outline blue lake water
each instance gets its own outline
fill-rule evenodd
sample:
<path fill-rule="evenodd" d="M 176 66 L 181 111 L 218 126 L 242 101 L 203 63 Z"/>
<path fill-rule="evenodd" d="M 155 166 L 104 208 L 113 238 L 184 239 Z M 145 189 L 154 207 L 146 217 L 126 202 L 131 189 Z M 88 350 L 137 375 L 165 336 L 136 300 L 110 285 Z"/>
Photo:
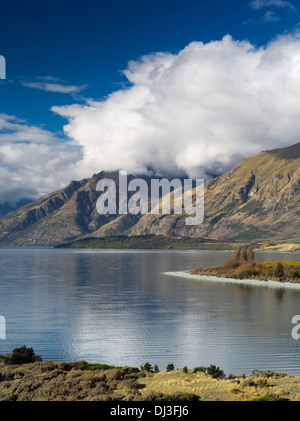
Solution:
<path fill-rule="evenodd" d="M 11 352 L 14 348 L 24 345 L 32 347 L 44 359 L 72 361 L 81 360 L 117 365 L 130 365 L 138 367 L 146 362 L 157 364 L 162 371 L 170 362 L 177 368 L 216 364 L 228 374 L 249 374 L 254 370 L 272 370 L 300 375 L 300 340 L 294 340 L 291 335 L 293 315 L 300 314 L 300 290 L 291 290 L 224 284 L 170 276 L 164 272 L 192 270 L 196 267 L 221 264 L 231 256 L 231 252 L 213 251 L 165 251 L 65 250 L 42 248 L 0 248 L 0 314 L 6 318 L 6 340 L 0 340 L 0 354 Z M 300 253 L 256 253 L 261 260 L 299 261 Z"/>

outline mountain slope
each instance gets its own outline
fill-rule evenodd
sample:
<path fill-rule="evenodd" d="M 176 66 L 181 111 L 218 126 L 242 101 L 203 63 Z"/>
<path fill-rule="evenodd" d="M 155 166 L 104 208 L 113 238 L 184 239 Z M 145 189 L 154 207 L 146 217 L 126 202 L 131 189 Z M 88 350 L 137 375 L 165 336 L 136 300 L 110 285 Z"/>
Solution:
<path fill-rule="evenodd" d="M 118 189 L 118 172 L 108 173 L 102 171 L 89 179 L 71 182 L 68 186 L 12 212 L 0 218 L 0 245 L 31 246 L 46 246 L 90 236 L 97 237 L 118 234 L 138 235 L 145 234 L 160 234 L 176 236 L 184 236 L 205 237 L 217 239 L 255 239 L 300 237 L 300 143 L 290 147 L 262 152 L 256 156 L 247 158 L 237 165 L 229 172 L 205 183 L 205 218 L 203 224 L 196 226 L 185 226 L 185 215 L 98 215 L 95 205 L 100 193 L 96 191 L 96 183 L 102 178 L 110 178 L 114 180 Z M 150 177 L 143 177 L 149 186 Z M 129 182 L 134 176 L 128 176 Z"/>
<path fill-rule="evenodd" d="M 274 238 L 278 237 L 287 238 L 300 236 L 300 143 L 287 148 L 262 152 L 256 156 L 247 158 L 237 165 L 229 172 L 217 178 L 205 182 L 205 216 L 204 223 L 195 227 L 184 227 L 183 218 L 170 215 L 167 219 L 160 217 L 154 221 L 149 215 L 145 216 L 130 230 L 130 234 L 154 233 L 167 233 L 175 235 L 205 236 L 210 238 L 229 239 L 251 239 Z"/>
<path fill-rule="evenodd" d="M 70 241 L 96 231 L 99 227 L 104 226 L 115 219 L 116 215 L 99 215 L 96 209 L 96 202 L 100 194 L 96 190 L 96 186 L 98 181 L 103 178 L 109 178 L 114 180 L 118 186 L 119 172 L 111 172 L 107 173 L 103 171 L 98 174 L 94 174 L 91 178 L 78 181 L 72 181 L 67 187 L 54 192 L 44 197 L 6 215 L 0 218 L 0 245 L 27 246 L 42 246 L 53 245 L 65 241 Z M 126 230 L 136 223 L 139 217 L 130 214 L 122 230 L 118 224 L 118 233 Z M 128 176 L 129 181 L 135 177 Z M 149 182 L 150 178 L 144 177 Z"/>

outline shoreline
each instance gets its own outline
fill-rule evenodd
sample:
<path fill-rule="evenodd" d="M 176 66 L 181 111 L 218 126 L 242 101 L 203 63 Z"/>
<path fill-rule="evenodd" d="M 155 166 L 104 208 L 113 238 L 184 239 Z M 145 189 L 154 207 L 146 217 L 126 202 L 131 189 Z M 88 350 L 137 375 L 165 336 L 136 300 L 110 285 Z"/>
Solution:
<path fill-rule="evenodd" d="M 295 289 L 300 290 L 300 283 L 281 282 L 270 280 L 266 281 L 254 279 L 238 279 L 222 277 L 206 275 L 199 275 L 193 274 L 189 272 L 179 271 L 173 272 L 164 272 L 164 274 L 172 276 L 181 277 L 203 281 L 217 282 L 227 284 L 243 285 L 254 286 L 261 286 L 277 288 Z"/>
<path fill-rule="evenodd" d="M 104 237 L 87 237 L 64 243 L 53 245 L 54 248 L 63 249 L 129 249 L 160 250 L 205 250 L 232 251 L 239 246 L 241 247 L 248 243 L 248 241 L 228 240 L 221 240 L 196 237 L 173 237 L 162 235 L 155 235 L 151 234 L 131 236 L 119 235 Z M 287 243 L 282 240 L 278 240 L 266 245 L 263 241 L 256 241 L 253 245 L 254 249 L 259 252 L 300 253 L 300 243 Z"/>

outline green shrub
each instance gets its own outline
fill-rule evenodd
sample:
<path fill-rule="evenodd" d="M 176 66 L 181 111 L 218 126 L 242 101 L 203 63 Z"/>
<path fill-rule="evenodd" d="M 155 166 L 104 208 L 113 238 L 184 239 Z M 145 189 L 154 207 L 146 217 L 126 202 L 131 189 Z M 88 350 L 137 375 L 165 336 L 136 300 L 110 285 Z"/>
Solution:
<path fill-rule="evenodd" d="M 145 378 L 146 376 L 145 372 L 141 371 L 139 374 L 140 379 L 141 378 Z"/>
<path fill-rule="evenodd" d="M 240 393 L 241 393 L 240 389 L 236 388 L 234 388 L 230 390 L 230 393 L 234 394 L 232 395 L 236 395 Z"/>
<path fill-rule="evenodd" d="M 173 394 L 174 400 L 183 401 L 198 401 L 200 400 L 200 396 L 191 393 L 183 392 L 175 395 L 175 397 Z"/>
<path fill-rule="evenodd" d="M 169 372 L 174 370 L 174 364 L 168 364 L 166 368 L 166 371 Z"/>
<path fill-rule="evenodd" d="M 292 272 L 291 273 L 289 276 L 291 279 L 296 279 L 300 278 L 300 271 L 298 270 L 296 270 Z"/>
<path fill-rule="evenodd" d="M 88 371 L 101 370 L 105 370 L 116 369 L 123 372 L 125 374 L 139 373 L 139 369 L 135 367 L 119 367 L 111 365 L 95 363 L 89 363 L 85 361 L 84 361 L 79 364 L 78 368 L 83 371 L 88 370 Z"/>
<path fill-rule="evenodd" d="M 241 387 L 245 388 L 246 387 L 257 387 L 257 385 L 254 380 L 250 378 L 246 378 L 243 382 L 242 380 Z"/>
<path fill-rule="evenodd" d="M 207 374 L 212 376 L 214 378 L 224 378 L 225 376 L 224 371 L 214 365 L 209 365 L 211 366 L 207 368 Z"/>
<path fill-rule="evenodd" d="M 201 372 L 206 373 L 207 368 L 202 366 L 198 366 L 200 367 L 196 367 L 193 369 L 193 373 Z"/>
<path fill-rule="evenodd" d="M 154 371 L 155 373 L 159 373 L 159 368 L 157 364 L 155 364 L 154 367 Z"/>
<path fill-rule="evenodd" d="M 268 382 L 267 379 L 263 378 L 265 379 L 258 379 L 257 382 L 257 386 L 260 387 L 264 387 L 268 386 Z"/>
<path fill-rule="evenodd" d="M 162 401 L 198 401 L 200 400 L 200 396 L 190 393 L 183 392 L 181 393 L 175 393 L 170 395 L 168 394 L 163 394 L 158 396 L 153 400 Z"/>
<path fill-rule="evenodd" d="M 196 367 L 194 368 L 193 373 L 202 372 L 205 374 L 210 375 L 214 378 L 225 378 L 225 376 L 224 371 L 214 365 L 210 365 L 209 367 L 202 367 L 204 366 Z"/>
<path fill-rule="evenodd" d="M 17 348 L 14 349 L 11 354 L 7 354 L 4 356 L 4 360 L 5 364 L 10 365 L 20 365 L 28 363 L 33 363 L 37 361 L 42 361 L 42 357 L 35 355 L 33 348 L 28 348 L 24 345 L 23 347 Z"/>
<path fill-rule="evenodd" d="M 275 401 L 280 400 L 277 395 L 275 395 L 272 393 L 268 393 L 264 395 L 256 398 L 253 398 L 252 401 Z"/>
<path fill-rule="evenodd" d="M 94 370 L 103 370 L 114 369 L 116 368 L 120 370 L 122 369 L 121 367 L 117 367 L 104 364 L 94 363 L 89 363 L 85 361 L 83 361 L 78 367 L 79 369 L 84 371 L 85 370 L 93 371 Z"/>
<path fill-rule="evenodd" d="M 273 272 L 274 276 L 280 278 L 284 277 L 284 270 L 283 266 L 281 262 L 278 262 L 275 267 Z"/>
<path fill-rule="evenodd" d="M 153 368 L 151 364 L 147 362 L 143 365 L 145 366 L 141 366 L 141 370 L 149 372 L 153 372 Z"/>

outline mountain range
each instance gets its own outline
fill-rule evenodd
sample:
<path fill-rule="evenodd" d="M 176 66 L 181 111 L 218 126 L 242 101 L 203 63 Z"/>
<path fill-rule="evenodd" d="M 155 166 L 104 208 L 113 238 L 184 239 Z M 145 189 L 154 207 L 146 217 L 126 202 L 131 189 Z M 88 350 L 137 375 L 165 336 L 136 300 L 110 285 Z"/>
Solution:
<path fill-rule="evenodd" d="M 228 172 L 205 182 L 204 202 L 205 216 L 202 224 L 189 226 L 185 224 L 186 215 L 165 214 L 155 215 L 150 214 L 101 215 L 97 212 L 96 203 L 100 194 L 96 189 L 97 182 L 105 177 L 115 181 L 118 191 L 119 173 L 102 171 L 89 178 L 78 181 L 73 181 L 66 187 L 10 212 L 0 218 L 0 246 L 51 246 L 81 238 L 110 236 L 122 234 L 132 236 L 149 234 L 182 237 L 201 237 L 224 240 L 251 240 L 300 238 L 300 143 L 285 148 L 264 151 L 255 156 L 246 158 Z M 150 185 L 151 180 L 149 176 L 140 176 Z M 135 176 L 129 175 L 128 182 Z"/>

